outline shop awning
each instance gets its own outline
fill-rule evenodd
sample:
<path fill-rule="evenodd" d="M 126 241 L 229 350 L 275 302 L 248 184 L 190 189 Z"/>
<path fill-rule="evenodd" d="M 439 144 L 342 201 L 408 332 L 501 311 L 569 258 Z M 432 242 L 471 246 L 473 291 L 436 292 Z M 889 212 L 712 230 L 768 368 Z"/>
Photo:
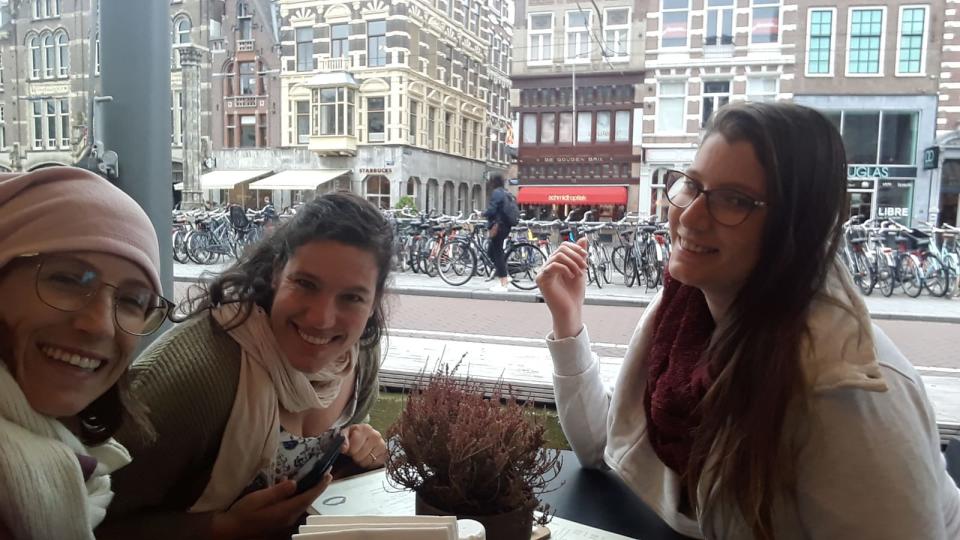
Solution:
<path fill-rule="evenodd" d="M 218 170 L 203 174 L 200 179 L 201 189 L 206 190 L 231 189 L 237 185 L 263 176 L 270 173 L 270 170 Z M 183 189 L 183 182 L 174 183 L 174 189 L 179 191 Z"/>
<path fill-rule="evenodd" d="M 352 172 L 348 169 L 337 169 L 333 170 L 286 170 L 249 184 L 251 189 L 260 190 L 286 189 L 291 190 L 312 190 L 325 183 L 341 175 Z"/>
<path fill-rule="evenodd" d="M 532 186 L 530 187 L 520 187 L 518 203 L 523 204 L 551 204 L 590 205 L 627 204 L 627 188 L 622 186 Z"/>

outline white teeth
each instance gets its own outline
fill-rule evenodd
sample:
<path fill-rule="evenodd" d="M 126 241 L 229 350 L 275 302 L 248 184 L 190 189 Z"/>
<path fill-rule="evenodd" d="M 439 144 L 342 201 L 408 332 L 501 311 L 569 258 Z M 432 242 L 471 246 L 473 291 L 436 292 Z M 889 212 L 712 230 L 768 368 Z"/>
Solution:
<path fill-rule="evenodd" d="M 710 253 L 716 251 L 715 249 L 709 248 L 695 244 L 685 239 L 681 238 L 680 242 L 682 249 L 696 253 Z"/>
<path fill-rule="evenodd" d="M 50 346 L 45 346 L 41 349 L 47 356 L 54 359 L 89 371 L 93 371 L 100 367 L 103 362 L 103 360 L 86 357 L 73 353 L 69 353 L 61 349 Z"/>
<path fill-rule="evenodd" d="M 298 333 L 302 339 L 307 342 L 314 345 L 326 345 L 334 339 L 333 337 L 324 338 L 311 336 L 298 329 Z"/>

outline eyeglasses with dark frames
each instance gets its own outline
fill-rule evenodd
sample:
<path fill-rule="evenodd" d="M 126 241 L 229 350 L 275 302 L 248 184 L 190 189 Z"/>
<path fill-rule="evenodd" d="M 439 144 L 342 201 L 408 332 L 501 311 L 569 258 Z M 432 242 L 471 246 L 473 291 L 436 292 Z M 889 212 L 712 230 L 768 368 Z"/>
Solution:
<path fill-rule="evenodd" d="M 735 189 L 726 188 L 706 190 L 700 182 L 684 173 L 676 170 L 665 168 L 659 168 L 654 171 L 652 183 L 664 185 L 667 200 L 674 206 L 680 208 L 688 208 L 702 194 L 706 199 L 707 209 L 712 218 L 719 223 L 726 226 L 737 226 L 743 223 L 755 210 L 768 206 L 767 202 L 755 199 Z"/>

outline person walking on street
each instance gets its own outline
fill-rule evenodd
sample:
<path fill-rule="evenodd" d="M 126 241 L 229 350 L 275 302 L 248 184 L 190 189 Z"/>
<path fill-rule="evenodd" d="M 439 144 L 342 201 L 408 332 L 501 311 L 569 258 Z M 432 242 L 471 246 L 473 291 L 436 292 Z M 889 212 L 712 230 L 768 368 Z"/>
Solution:
<path fill-rule="evenodd" d="M 508 292 L 508 274 L 503 246 L 511 227 L 505 214 L 505 208 L 512 197 L 505 188 L 504 178 L 500 175 L 493 175 L 488 184 L 488 190 L 492 190 L 488 206 L 482 215 L 487 219 L 489 235 L 488 255 L 495 265 L 495 276 L 500 281 L 489 289 L 494 292 Z"/>

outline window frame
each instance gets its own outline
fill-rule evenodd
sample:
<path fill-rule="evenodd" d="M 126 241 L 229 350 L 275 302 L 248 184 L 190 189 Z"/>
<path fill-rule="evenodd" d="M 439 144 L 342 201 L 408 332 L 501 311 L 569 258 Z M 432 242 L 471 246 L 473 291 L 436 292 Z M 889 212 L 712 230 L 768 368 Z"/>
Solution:
<path fill-rule="evenodd" d="M 416 147 L 419 138 L 420 124 L 420 102 L 413 99 L 408 99 L 408 143 Z"/>
<path fill-rule="evenodd" d="M 777 20 L 777 37 L 776 41 L 770 42 L 753 42 L 754 26 L 754 14 L 756 9 L 774 7 L 772 0 L 750 0 L 748 23 L 748 46 L 752 48 L 772 48 L 781 46 L 783 43 L 783 24 L 784 2 L 781 0 L 775 0 L 778 9 Z M 767 3 L 757 4 L 758 1 Z"/>
<path fill-rule="evenodd" d="M 292 100 L 293 104 L 294 126 L 295 144 L 300 145 L 308 145 L 313 132 L 311 124 L 311 104 L 310 99 L 296 99 Z M 306 119 L 306 132 L 301 134 L 300 127 L 300 122 L 305 115 Z M 306 111 L 302 112 L 298 109 L 301 103 L 306 103 Z"/>
<path fill-rule="evenodd" d="M 899 6 L 897 25 L 896 60 L 894 73 L 896 77 L 925 77 L 927 73 L 927 39 L 929 35 L 930 15 L 930 6 L 927 4 L 908 4 Z M 902 29 L 902 24 L 904 13 L 906 9 L 922 9 L 924 14 L 923 17 L 923 31 L 921 37 L 920 68 L 919 72 L 904 72 L 900 70 L 901 63 L 902 43 L 903 34 Z"/>
<path fill-rule="evenodd" d="M 593 12 L 589 10 L 567 10 L 564 14 L 565 18 L 563 56 L 565 64 L 589 64 L 592 56 L 591 35 Z M 571 14 L 578 14 L 586 12 L 587 16 L 586 26 L 582 27 L 576 27 L 576 30 L 571 30 L 570 21 Z M 572 58 L 568 56 L 571 34 L 577 36 L 584 35 L 585 43 L 581 43 L 577 38 L 577 55 Z M 585 45 L 585 56 L 581 59 L 580 48 Z"/>
<path fill-rule="evenodd" d="M 554 51 L 554 36 L 555 20 L 554 13 L 532 13 L 528 14 L 527 51 L 534 51 L 534 46 L 533 42 L 536 36 L 539 42 L 536 49 L 542 54 L 544 51 L 544 45 L 546 45 L 546 51 L 549 53 L 545 59 L 532 60 L 529 52 L 527 56 L 527 65 L 533 66 L 540 65 L 549 65 L 553 63 Z M 541 29 L 533 30 L 532 19 L 539 16 L 547 16 L 550 20 L 549 29 L 545 30 Z M 546 36 L 546 43 L 542 40 Z"/>
<path fill-rule="evenodd" d="M 836 33 L 837 35 L 838 9 L 835 7 L 810 7 L 807 13 L 807 22 L 806 43 L 804 59 L 804 74 L 806 77 L 819 78 L 829 78 L 834 76 L 836 61 Z M 831 13 L 831 18 L 829 38 L 829 47 L 828 70 L 826 73 L 814 73 L 810 71 L 810 62 L 809 57 L 811 49 L 812 35 L 812 20 L 814 12 L 827 12 Z"/>
<path fill-rule="evenodd" d="M 365 123 L 364 123 L 366 139 L 368 143 L 383 143 L 387 142 L 387 133 L 389 128 L 387 126 L 387 111 L 388 107 L 386 94 L 378 96 L 364 96 L 365 100 L 364 106 L 365 118 Z M 371 112 L 382 114 L 383 132 L 376 132 L 382 137 L 372 137 L 374 133 L 371 128 Z M 380 99 L 383 103 L 382 108 L 378 109 L 371 109 L 371 100 Z"/>
<path fill-rule="evenodd" d="M 631 55 L 631 31 L 633 10 L 631 6 L 604 7 L 603 16 L 602 34 L 605 48 L 612 49 L 608 43 L 607 32 L 625 32 L 625 37 L 624 44 L 625 50 L 623 55 L 614 54 L 605 57 L 609 62 L 629 62 Z M 610 11 L 619 10 L 625 10 L 627 11 L 627 22 L 624 24 L 610 25 L 608 22 Z"/>
<path fill-rule="evenodd" d="M 685 8 L 664 8 L 664 4 L 665 0 L 660 0 L 660 21 L 658 41 L 658 50 L 668 49 L 671 52 L 679 52 L 688 51 L 691 47 L 691 28 L 692 10 L 691 1 L 687 0 L 687 4 Z M 663 45 L 665 27 L 664 22 L 666 13 L 678 13 L 683 11 L 686 15 L 685 36 L 685 43 L 682 45 Z"/>
<path fill-rule="evenodd" d="M 69 50 L 70 40 L 65 30 L 59 29 L 54 34 L 54 42 L 56 61 L 55 59 L 56 74 L 57 78 L 64 78 L 69 77 L 70 65 L 70 57 Z"/>
<path fill-rule="evenodd" d="M 749 101 L 752 96 L 771 96 L 770 102 L 776 101 L 779 94 L 780 86 L 780 75 L 775 73 L 773 74 L 763 74 L 749 75 L 746 77 L 745 94 L 745 98 Z M 758 80 L 774 81 L 774 89 L 772 93 L 750 93 L 750 82 Z"/>
<path fill-rule="evenodd" d="M 885 46 L 887 35 L 886 29 L 887 19 L 887 5 L 859 5 L 849 7 L 847 13 L 847 18 L 845 68 L 844 76 L 856 78 L 875 78 L 884 76 Z M 850 56 L 853 38 L 852 34 L 853 14 L 856 11 L 872 11 L 879 10 L 881 11 L 878 69 L 878 73 L 854 73 L 850 71 Z"/>
<path fill-rule="evenodd" d="M 688 133 L 687 123 L 687 101 L 689 97 L 689 85 L 686 79 L 665 79 L 657 81 L 656 108 L 656 113 L 654 116 L 654 135 L 684 135 Z M 681 107 L 681 130 L 677 131 L 671 130 L 663 130 L 660 125 L 661 103 L 662 99 L 680 99 L 682 104 Z M 663 96 L 662 87 L 665 84 L 681 84 L 683 88 L 683 94 Z"/>
<path fill-rule="evenodd" d="M 366 20 L 366 67 L 382 67 L 387 65 L 387 50 L 386 46 L 387 24 L 387 19 Z M 371 46 L 375 44 L 374 39 L 380 40 L 381 44 L 377 52 L 382 52 L 382 59 L 380 53 L 376 56 L 378 63 L 373 62 L 374 57 L 371 53 Z M 370 26 L 375 23 L 383 23 L 383 33 L 371 34 Z"/>
<path fill-rule="evenodd" d="M 58 140 L 60 149 L 67 150 L 71 148 L 71 140 L 70 131 L 71 127 L 70 112 L 70 97 L 56 99 L 57 105 L 57 121 L 59 132 Z"/>
<path fill-rule="evenodd" d="M 56 47 L 54 38 L 52 32 L 45 32 L 41 34 L 42 67 L 43 67 L 42 79 L 54 79 L 57 71 L 56 60 Z"/>
<path fill-rule="evenodd" d="M 705 127 L 712 117 L 723 106 L 727 105 L 732 101 L 733 93 L 733 79 L 706 79 L 701 81 L 701 89 L 700 96 L 701 100 L 700 117 L 700 127 Z M 727 83 L 727 90 L 726 94 L 717 92 L 707 93 L 706 90 L 707 83 L 723 83 Z M 705 105 L 708 99 L 713 100 L 713 105 L 710 117 L 704 119 Z M 728 98 L 725 104 L 720 104 L 718 100 L 724 97 Z"/>
<path fill-rule="evenodd" d="M 733 47 L 736 33 L 736 0 L 732 0 L 730 6 L 709 6 L 710 0 L 705 0 L 704 15 L 704 30 L 703 34 L 704 44 L 704 48 L 714 48 Z M 723 43 L 723 14 L 728 11 L 731 19 L 731 28 L 730 43 Z M 711 12 L 717 12 L 716 28 L 712 29 L 716 34 L 717 42 L 712 44 L 707 43 L 711 29 L 709 25 L 709 17 Z"/>
<path fill-rule="evenodd" d="M 294 28 L 294 71 L 302 73 L 314 71 L 314 62 L 316 33 L 314 28 L 311 24 L 310 26 L 300 26 Z M 300 39 L 299 33 L 309 29 L 312 38 L 308 41 Z M 301 59 L 301 47 L 306 48 L 309 43 L 309 56 L 305 59 Z"/>
<path fill-rule="evenodd" d="M 43 73 L 43 63 L 42 42 L 39 34 L 33 34 L 28 36 L 28 44 L 29 58 L 28 56 L 30 73 L 29 80 L 40 80 Z"/>
<path fill-rule="evenodd" d="M 349 23 L 334 23 L 329 25 L 330 31 L 330 58 L 348 58 L 350 54 L 349 40 L 350 36 L 350 32 Z M 346 32 L 346 36 L 341 38 L 334 36 L 334 28 L 340 28 L 345 26 Z M 341 49 L 339 55 L 335 54 L 335 45 Z"/>

